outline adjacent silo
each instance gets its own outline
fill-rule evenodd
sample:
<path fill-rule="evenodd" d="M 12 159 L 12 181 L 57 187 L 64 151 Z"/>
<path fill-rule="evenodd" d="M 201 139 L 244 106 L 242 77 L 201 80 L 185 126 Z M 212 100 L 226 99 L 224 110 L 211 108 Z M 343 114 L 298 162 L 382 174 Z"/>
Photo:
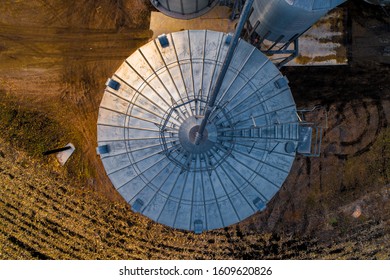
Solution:
<path fill-rule="evenodd" d="M 198 232 L 225 227 L 238 222 L 263 209 L 281 187 L 289 173 L 299 145 L 299 127 L 296 108 L 287 80 L 267 57 L 253 46 L 242 40 L 238 44 L 228 69 L 216 102 L 216 107 L 211 115 L 200 143 L 195 144 L 195 135 L 202 121 L 212 91 L 232 40 L 231 35 L 207 30 L 190 30 L 163 35 L 145 45 L 129 57 L 108 81 L 99 110 L 98 127 L 98 150 L 107 173 L 116 189 L 131 206 L 134 211 L 139 212 L 157 222 L 173 227 Z"/>
<path fill-rule="evenodd" d="M 216 6 L 219 0 L 151 0 L 151 3 L 159 10 L 165 14 L 171 17 L 182 19 L 190 19 L 198 17 L 206 13 L 215 6 Z"/>
<path fill-rule="evenodd" d="M 265 39 L 274 42 L 286 43 L 292 41 L 298 37 L 308 29 L 323 16 L 332 9 L 346 1 L 347 0 L 261 0 L 255 0 L 253 7 L 253 11 L 249 19 L 249 21 L 256 34 L 263 40 Z"/>

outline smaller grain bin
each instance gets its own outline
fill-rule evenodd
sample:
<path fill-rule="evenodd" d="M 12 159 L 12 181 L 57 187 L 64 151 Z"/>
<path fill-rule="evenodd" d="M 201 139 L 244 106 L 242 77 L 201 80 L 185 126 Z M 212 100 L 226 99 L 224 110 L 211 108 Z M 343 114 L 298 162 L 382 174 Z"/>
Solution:
<path fill-rule="evenodd" d="M 219 3 L 217 0 L 151 0 L 151 3 L 159 10 L 163 13 L 171 17 L 182 19 L 190 19 L 198 17 L 206 13 Z"/>
<path fill-rule="evenodd" d="M 259 36 L 262 40 L 266 40 L 279 43 L 286 43 L 294 41 L 297 38 L 313 25 L 318 20 L 332 9 L 346 1 L 344 0 L 276 0 L 272 1 L 266 0 L 256 0 L 253 5 L 253 11 L 249 19 L 249 21 L 255 34 Z"/>

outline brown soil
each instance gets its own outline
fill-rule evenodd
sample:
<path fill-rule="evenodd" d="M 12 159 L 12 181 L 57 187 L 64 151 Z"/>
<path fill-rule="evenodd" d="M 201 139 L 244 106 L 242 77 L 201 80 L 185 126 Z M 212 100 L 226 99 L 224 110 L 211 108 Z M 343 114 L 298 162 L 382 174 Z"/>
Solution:
<path fill-rule="evenodd" d="M 111 1 L 71 1 L 42 0 L 23 2 L 7 1 L 0 6 L 0 35 L 2 39 L 0 46 L 0 100 L 4 103 L 25 110 L 43 112 L 58 123 L 62 130 L 67 130 L 62 139 L 42 147 L 47 150 L 72 142 L 76 143 L 77 153 L 67 168 L 70 172 L 112 198 L 119 199 L 114 191 L 95 152 L 96 140 L 96 126 L 97 112 L 106 80 L 133 51 L 147 42 L 152 34 L 148 29 L 149 15 L 149 1 L 136 0 L 130 1 L 115 0 Z M 33 154 L 38 154 L 30 149 Z"/>
<path fill-rule="evenodd" d="M 172 229 L 155 223 L 140 215 L 132 213 L 129 206 L 124 203 L 114 203 L 102 195 L 87 188 L 77 187 L 68 183 L 66 179 L 45 170 L 46 165 L 14 149 L 8 144 L 0 139 L 0 179 L 1 183 L 0 196 L 0 259 L 184 259 L 357 259 L 389 259 L 390 245 L 389 241 L 390 235 L 386 228 L 386 222 L 368 218 L 361 219 L 353 228 L 346 237 L 336 241 L 324 242 L 314 237 L 302 237 L 275 232 L 259 233 L 256 228 L 250 229 L 238 225 L 197 235 Z M 377 203 L 378 198 L 387 199 L 387 204 L 390 197 L 388 188 L 384 188 L 373 196 L 364 196 L 361 202 L 368 203 Z M 350 205 L 346 205 L 344 211 L 348 213 Z"/>
<path fill-rule="evenodd" d="M 310 67 L 284 68 L 282 72 L 287 75 L 298 107 L 305 108 L 321 105 L 320 113 L 308 117 L 325 125 L 321 157 L 317 158 L 298 157 L 286 182 L 265 211 L 231 227 L 198 235 L 170 229 L 132 212 L 112 187 L 96 154 L 96 121 L 105 81 L 134 50 L 148 41 L 151 35 L 148 29 L 150 5 L 148 0 L 112 0 L 60 1 L 56 0 L 16 1 L 5 0 L 0 6 L 0 126 L 2 132 L 0 144 L 0 179 L 1 185 L 0 208 L 0 259 L 171 259 L 184 258 L 188 259 L 331 258 L 390 259 L 390 202 L 390 132 L 388 126 L 390 119 L 390 59 L 385 50 L 390 41 L 390 19 L 380 10 L 361 1 L 350 1 L 345 5 L 348 10 L 350 65 L 333 67 Z M 42 157 L 40 152 L 64 145 L 73 142 L 77 150 L 64 169 L 51 157 Z M 361 214 L 357 219 L 351 216 L 358 208 Z"/>

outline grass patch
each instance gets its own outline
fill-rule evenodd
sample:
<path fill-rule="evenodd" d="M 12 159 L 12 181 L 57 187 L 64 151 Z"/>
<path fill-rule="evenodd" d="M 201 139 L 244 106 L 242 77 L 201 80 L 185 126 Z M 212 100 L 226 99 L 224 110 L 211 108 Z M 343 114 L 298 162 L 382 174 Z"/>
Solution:
<path fill-rule="evenodd" d="M 46 113 L 31 109 L 24 108 L 9 100 L 5 100 L 4 94 L 0 93 L 0 127 L 3 138 L 12 144 L 16 148 L 26 151 L 29 155 L 34 157 L 41 156 L 44 151 L 55 148 L 65 144 L 62 140 L 66 134 L 62 126 L 54 120 Z"/>
<path fill-rule="evenodd" d="M 45 164 L 49 164 L 54 167 L 53 171 L 61 173 L 74 183 L 77 181 L 84 185 L 92 179 L 90 178 L 96 178 L 96 171 L 85 153 L 85 148 L 83 144 L 85 141 L 80 131 L 71 128 L 68 118 L 60 122 L 55 115 L 51 115 L 51 111 L 58 112 L 59 108 L 54 104 L 52 109 L 44 108 L 37 108 L 30 102 L 20 101 L 7 95 L 4 90 L 0 90 L 0 125 L 1 137 L 16 149 L 26 152 L 30 156 Z M 46 151 L 65 146 L 68 142 L 72 142 L 75 146 L 76 150 L 64 167 L 59 169 L 59 165 L 55 159 L 55 155 L 43 156 L 42 153 Z"/>

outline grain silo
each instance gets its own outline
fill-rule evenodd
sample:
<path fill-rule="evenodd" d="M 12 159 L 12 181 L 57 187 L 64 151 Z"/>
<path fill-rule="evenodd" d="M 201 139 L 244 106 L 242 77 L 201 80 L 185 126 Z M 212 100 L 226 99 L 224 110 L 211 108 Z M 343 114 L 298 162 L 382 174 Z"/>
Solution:
<path fill-rule="evenodd" d="M 245 41 L 240 41 L 223 83 L 217 103 L 217 108 L 212 114 L 205 131 L 205 136 L 199 145 L 194 145 L 194 133 L 201 122 L 209 95 L 225 57 L 229 45 L 230 35 L 213 31 L 202 30 L 173 33 L 150 42 L 128 58 L 109 81 L 100 106 L 98 124 L 98 149 L 106 171 L 116 189 L 135 210 L 158 222 L 174 227 L 198 232 L 227 226 L 236 223 L 265 208 L 266 204 L 280 188 L 290 171 L 299 143 L 299 128 L 295 104 L 286 79 L 266 56 Z"/>
<path fill-rule="evenodd" d="M 253 30 L 261 39 L 279 43 L 285 43 L 290 42 L 297 38 L 308 29 L 324 15 L 337 6 L 346 1 L 347 0 L 277 0 L 273 1 L 265 0 L 256 0 L 253 4 L 253 11 L 249 19 L 249 21 Z"/>
<path fill-rule="evenodd" d="M 182 19 L 190 19 L 198 17 L 206 13 L 218 4 L 219 0 L 151 0 L 151 2 L 158 10 L 171 17 Z"/>
<path fill-rule="evenodd" d="M 252 12 L 248 20 L 247 29 L 244 38 L 265 54 L 280 68 L 293 59 L 298 56 L 299 51 L 298 42 L 298 38 L 323 16 L 337 6 L 347 0 L 277 0 L 273 1 L 263 0 L 255 0 L 253 4 Z"/>
<path fill-rule="evenodd" d="M 309 153 L 312 140 L 312 128 L 301 123 L 287 80 L 273 63 L 256 47 L 239 38 L 253 0 L 248 0 L 243 10 L 244 16 L 240 19 L 235 35 L 209 30 L 188 30 L 160 36 L 139 49 L 128 58 L 107 82 L 98 117 L 98 152 L 108 175 L 115 188 L 132 207 L 133 211 L 139 212 L 155 221 L 172 227 L 197 232 L 225 227 L 239 222 L 257 212 L 265 209 L 267 204 L 278 191 L 288 175 L 297 153 Z"/>

